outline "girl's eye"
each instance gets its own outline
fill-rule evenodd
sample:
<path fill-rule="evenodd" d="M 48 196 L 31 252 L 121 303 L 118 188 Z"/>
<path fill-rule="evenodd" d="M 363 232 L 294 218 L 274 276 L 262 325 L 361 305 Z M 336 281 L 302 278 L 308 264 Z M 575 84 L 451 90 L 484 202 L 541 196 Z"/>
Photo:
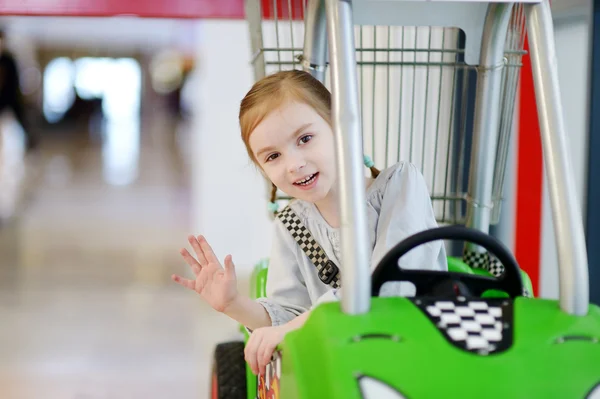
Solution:
<path fill-rule="evenodd" d="M 275 153 L 270 155 L 266 158 L 266 162 L 272 161 L 273 160 L 280 156 L 279 155 L 278 153 Z"/>
<path fill-rule="evenodd" d="M 300 138 L 300 142 L 304 144 L 308 143 L 312 138 L 314 136 L 310 135 L 306 135 Z"/>

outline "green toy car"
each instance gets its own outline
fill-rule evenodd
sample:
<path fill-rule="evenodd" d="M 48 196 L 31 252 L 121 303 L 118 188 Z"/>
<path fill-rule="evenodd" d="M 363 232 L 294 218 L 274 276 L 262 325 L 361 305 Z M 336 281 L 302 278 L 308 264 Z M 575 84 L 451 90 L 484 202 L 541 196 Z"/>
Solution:
<path fill-rule="evenodd" d="M 340 204 L 342 245 L 344 289 L 341 302 L 322 303 L 313 309 L 304 326 L 285 335 L 264 375 L 257 378 L 244 363 L 244 340 L 219 344 L 215 351 L 211 392 L 213 399 L 318 399 L 541 398 L 600 399 L 600 307 L 589 303 L 589 285 L 584 231 L 571 172 L 560 98 L 549 0 L 521 0 L 521 9 L 509 1 L 431 0 L 372 1 L 308 0 L 302 13 L 289 12 L 290 26 L 294 15 L 303 15 L 305 33 L 300 66 L 323 82 L 329 69 L 332 91 L 332 122 L 338 154 L 337 168 L 343 193 Z M 438 58 L 430 60 L 431 48 L 425 49 L 429 66 L 466 70 L 476 67 L 477 83 L 471 121 L 462 120 L 460 129 L 472 124 L 473 135 L 467 192 L 456 194 L 458 200 L 467 199 L 466 226 L 446 226 L 414 234 L 391 249 L 371 274 L 371 293 L 355 282 L 369 281 L 369 270 L 365 234 L 364 202 L 360 195 L 364 136 L 356 64 L 355 27 L 365 25 L 385 24 L 402 26 L 402 46 L 406 46 L 403 26 L 442 26 L 462 29 L 466 41 L 448 65 L 443 47 Z M 498 131 L 511 129 L 518 73 L 513 73 L 525 51 L 504 45 L 523 41 L 526 27 L 530 53 L 559 262 L 560 300 L 543 299 L 522 295 L 532 291 L 530 282 L 506 247 L 486 233 L 497 208 L 493 197 L 501 198 L 503 166 L 498 148 L 510 141 Z M 493 277 L 486 270 L 475 269 L 455 258 L 448 258 L 449 272 L 399 269 L 397 260 L 410 250 L 433 240 L 462 240 L 489 251 L 504 267 L 503 276 Z M 282 61 L 280 51 L 294 52 L 294 47 L 263 45 L 261 14 L 269 26 L 274 18 L 276 32 L 278 10 L 262 12 L 263 2 L 246 0 L 256 77 L 265 76 L 267 65 L 282 67 L 294 61 Z M 467 91 L 454 85 L 455 76 L 444 85 L 441 75 L 435 97 L 452 120 L 458 97 L 463 108 L 468 101 L 457 94 Z M 380 287 L 390 281 L 405 281 L 415 285 L 415 297 L 379 297 Z M 362 50 L 373 53 L 373 61 L 360 55 L 362 65 L 380 64 L 386 72 L 393 63 L 417 69 L 417 54 L 397 61 L 378 64 L 371 44 L 366 40 Z M 264 297 L 268 262 L 263 260 L 253 271 L 253 297 Z M 464 169 L 451 169 L 450 158 L 438 157 L 437 145 L 444 146 L 437 128 L 432 130 L 435 157 L 448 162 L 445 175 L 462 179 Z M 372 148 L 375 152 L 375 117 L 378 104 L 373 90 L 372 115 Z M 413 85 L 412 103 L 415 110 L 415 87 L 429 94 L 429 72 L 427 68 L 427 84 Z M 398 122 L 410 134 L 408 158 L 412 155 L 414 126 L 411 121 L 410 129 Z M 408 45 L 407 53 L 420 53 L 416 32 L 414 46 Z M 443 210 L 458 207 L 445 205 L 456 197 L 443 197 Z M 277 53 L 277 63 L 264 57 L 270 51 Z M 434 118 L 424 105 L 424 121 Z M 383 52 L 389 62 L 393 50 L 389 48 Z M 451 154 L 449 138 L 444 153 Z M 378 84 L 389 89 L 392 84 Z"/>
<path fill-rule="evenodd" d="M 342 312 L 340 303 L 328 303 L 317 306 L 303 327 L 287 335 L 274 356 L 265 376 L 255 377 L 245 365 L 243 355 L 244 342 L 223 343 L 216 349 L 213 382 L 213 398 L 285 399 L 308 398 L 380 399 L 393 398 L 567 398 L 600 399 L 600 308 L 590 304 L 588 315 L 582 317 L 568 315 L 559 308 L 558 301 L 522 297 L 523 284 L 530 284 L 509 251 L 496 240 L 477 231 L 459 226 L 448 226 L 422 232 L 402 241 L 384 257 L 373 274 L 371 311 L 362 315 L 348 315 Z M 457 239 L 476 243 L 495 255 L 505 267 L 503 278 L 495 278 L 473 270 L 456 259 L 450 260 L 450 272 L 403 270 L 397 267 L 397 260 L 412 248 L 437 239 Z M 386 281 L 409 281 L 415 285 L 417 294 L 414 298 L 376 296 Z M 267 265 L 265 260 L 255 267 L 253 296 L 263 296 Z"/>

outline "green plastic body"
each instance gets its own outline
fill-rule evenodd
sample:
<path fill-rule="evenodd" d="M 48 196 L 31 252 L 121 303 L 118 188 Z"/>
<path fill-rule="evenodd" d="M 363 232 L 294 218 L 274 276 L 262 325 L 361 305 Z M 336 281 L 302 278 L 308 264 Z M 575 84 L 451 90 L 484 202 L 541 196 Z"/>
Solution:
<path fill-rule="evenodd" d="M 287 335 L 281 346 L 282 353 L 281 398 L 291 399 L 328 398 L 361 399 L 357 377 L 364 374 L 377 379 L 397 389 L 407 398 L 415 399 L 422 398 L 583 398 L 600 380 L 600 345 L 590 340 L 576 340 L 560 343 L 559 337 L 571 335 L 600 338 L 600 308 L 591 305 L 587 317 L 569 316 L 560 310 L 556 301 L 519 297 L 514 302 L 514 343 L 506 352 L 484 356 L 465 352 L 450 344 L 422 312 L 408 298 L 373 298 L 370 312 L 357 316 L 350 316 L 341 312 L 339 302 L 323 304 L 315 308 L 303 327 Z M 355 342 L 353 338 L 365 334 L 385 334 L 396 335 L 400 338 L 398 342 L 388 339 L 369 339 Z"/>
<path fill-rule="evenodd" d="M 450 344 L 422 312 L 407 298 L 372 298 L 371 310 L 364 315 L 350 316 L 342 313 L 339 302 L 323 304 L 314 309 L 303 327 L 287 335 L 280 347 L 282 358 L 280 398 L 292 399 L 327 398 L 362 399 L 357 376 L 364 375 L 375 378 L 397 389 L 407 398 L 453 397 L 518 398 L 543 398 L 554 397 L 583 398 L 600 380 L 600 308 L 592 304 L 586 317 L 569 316 L 560 310 L 556 301 L 519 297 L 514 302 L 513 346 L 505 352 L 484 356 L 468 353 Z M 268 260 L 263 260 L 253 269 L 251 293 L 254 298 L 265 296 Z M 471 274 L 490 275 L 487 271 L 471 268 L 459 259 L 448 257 L 449 270 Z M 257 379 L 247 366 L 247 399 L 256 399 Z M 380 338 L 355 342 L 354 337 L 367 334 L 387 334 L 400 337 L 399 341 Z M 570 335 L 590 338 L 561 342 L 560 337 Z M 523 283 L 532 293 L 531 280 L 523 271 Z M 489 291 L 484 297 L 503 297 L 506 293 Z"/>
<path fill-rule="evenodd" d="M 266 297 L 266 286 L 268 267 L 268 259 L 263 259 L 255 265 L 251 277 L 250 296 L 255 299 L 262 297 Z M 246 363 L 246 372 L 247 394 L 247 399 L 256 399 L 257 387 L 257 377 L 252 372 L 249 366 Z M 244 335 L 244 342 L 246 343 L 249 337 L 248 331 L 246 330 L 244 326 L 240 326 L 240 330 Z"/>

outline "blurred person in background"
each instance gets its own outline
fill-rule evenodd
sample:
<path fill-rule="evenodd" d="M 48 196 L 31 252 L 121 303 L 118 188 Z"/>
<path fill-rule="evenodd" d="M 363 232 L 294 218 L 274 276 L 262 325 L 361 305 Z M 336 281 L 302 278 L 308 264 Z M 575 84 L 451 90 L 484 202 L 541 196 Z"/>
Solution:
<path fill-rule="evenodd" d="M 24 130 L 26 143 L 25 143 L 28 153 L 38 147 L 38 139 L 34 135 L 26 119 L 22 94 L 20 88 L 19 72 L 17 64 L 13 56 L 6 48 L 6 37 L 4 31 L 0 28 L 0 113 L 11 108 L 16 119 Z"/>

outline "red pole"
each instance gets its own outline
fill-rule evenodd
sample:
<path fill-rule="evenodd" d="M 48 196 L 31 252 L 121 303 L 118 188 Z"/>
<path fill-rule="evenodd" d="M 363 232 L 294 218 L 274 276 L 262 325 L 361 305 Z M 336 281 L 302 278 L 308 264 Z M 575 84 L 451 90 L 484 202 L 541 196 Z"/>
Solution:
<path fill-rule="evenodd" d="M 517 174 L 516 191 L 517 195 L 516 208 L 515 255 L 522 269 L 530 276 L 535 294 L 539 296 L 541 245 L 542 212 L 543 167 L 542 147 L 530 58 L 527 54 L 523 59 L 523 64 L 521 72 L 518 133 Z M 525 50 L 529 49 L 526 39 Z"/>

